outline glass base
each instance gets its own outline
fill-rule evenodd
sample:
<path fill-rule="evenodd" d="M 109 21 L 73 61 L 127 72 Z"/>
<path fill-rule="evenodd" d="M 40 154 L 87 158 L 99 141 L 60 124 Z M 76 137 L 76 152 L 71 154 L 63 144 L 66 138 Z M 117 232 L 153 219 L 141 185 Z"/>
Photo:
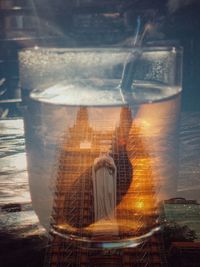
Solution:
<path fill-rule="evenodd" d="M 150 231 L 142 235 L 134 237 L 130 237 L 122 239 L 105 240 L 105 236 L 103 241 L 99 236 L 97 240 L 88 237 L 78 236 L 71 234 L 58 232 L 57 230 L 53 229 L 50 230 L 50 234 L 57 235 L 71 242 L 75 245 L 82 248 L 89 249 L 105 249 L 112 250 L 110 249 L 132 248 L 136 247 L 145 241 L 149 238 L 156 232 L 160 231 L 160 226 L 157 226 Z"/>

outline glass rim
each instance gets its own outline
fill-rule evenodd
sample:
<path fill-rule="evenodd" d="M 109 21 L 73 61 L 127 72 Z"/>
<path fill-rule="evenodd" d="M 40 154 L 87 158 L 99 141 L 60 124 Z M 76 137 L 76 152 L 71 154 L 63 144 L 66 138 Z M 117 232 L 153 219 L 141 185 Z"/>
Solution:
<path fill-rule="evenodd" d="M 76 52 L 82 53 L 89 52 L 131 52 L 135 50 L 141 49 L 145 52 L 170 52 L 182 53 L 183 51 L 183 47 L 178 45 L 157 45 L 153 46 L 149 46 L 135 47 L 128 46 L 130 47 L 114 46 L 90 47 L 56 47 L 49 46 L 51 47 L 45 46 L 35 46 L 21 49 L 19 53 L 19 54 L 24 53 L 29 51 L 31 52 L 35 51 L 35 53 L 42 51 L 47 52 L 52 52 L 56 53 L 57 52 L 59 53 Z"/>

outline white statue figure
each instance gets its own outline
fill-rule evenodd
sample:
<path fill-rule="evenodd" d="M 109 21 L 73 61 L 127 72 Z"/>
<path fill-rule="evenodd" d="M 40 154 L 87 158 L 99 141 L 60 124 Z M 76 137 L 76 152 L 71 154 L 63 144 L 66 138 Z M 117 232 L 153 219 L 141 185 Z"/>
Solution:
<path fill-rule="evenodd" d="M 115 216 L 116 200 L 116 175 L 117 173 L 115 164 L 113 158 L 106 153 L 101 153 L 99 157 L 94 160 L 94 162 L 92 170 L 92 174 L 94 201 L 94 205 L 95 221 L 102 219 L 106 219 L 113 220 Z"/>

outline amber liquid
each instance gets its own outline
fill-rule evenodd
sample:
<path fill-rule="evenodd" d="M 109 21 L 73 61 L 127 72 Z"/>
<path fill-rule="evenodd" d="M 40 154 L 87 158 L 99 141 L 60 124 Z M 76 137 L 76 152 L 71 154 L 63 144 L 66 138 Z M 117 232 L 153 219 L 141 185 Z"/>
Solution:
<path fill-rule="evenodd" d="M 128 105 L 86 106 L 53 104 L 35 99 L 30 99 L 28 110 L 25 120 L 25 125 L 28 161 L 30 189 L 34 207 L 42 224 L 47 228 L 69 239 L 94 244 L 121 244 L 128 241 L 138 244 L 147 236 L 153 233 L 159 227 L 159 201 L 176 196 L 176 184 L 178 165 L 177 141 L 180 99 L 180 94 L 166 95 L 166 97 L 153 102 Z M 112 159 L 109 164 L 106 158 L 101 158 L 104 156 Z"/>

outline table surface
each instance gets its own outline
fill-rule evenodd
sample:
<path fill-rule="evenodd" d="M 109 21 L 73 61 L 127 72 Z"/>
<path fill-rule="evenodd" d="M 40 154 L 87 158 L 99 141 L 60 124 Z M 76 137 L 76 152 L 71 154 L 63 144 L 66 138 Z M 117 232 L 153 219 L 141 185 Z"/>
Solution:
<path fill-rule="evenodd" d="M 47 243 L 47 239 L 45 231 L 39 223 L 38 219 L 33 210 L 31 205 L 31 201 L 28 184 L 28 179 L 26 162 L 25 143 L 24 138 L 23 121 L 20 117 L 16 119 L 12 119 L 0 120 L 0 205 L 1 209 L 9 204 L 13 204 L 16 209 L 20 206 L 20 211 L 11 212 L 1 211 L 0 216 L 0 262 L 4 262 L 3 266 L 22 266 L 42 266 L 44 249 Z M 194 113 L 182 113 L 181 119 L 180 140 L 180 165 L 178 183 L 178 196 L 197 200 L 200 204 L 200 112 Z M 21 259 L 21 250 L 26 251 L 26 255 Z M 14 257 L 10 258 L 10 247 L 12 250 L 12 256 L 14 252 Z M 26 265 L 26 261 L 29 256 L 29 265 Z M 19 262 L 19 265 L 14 264 Z M 30 250 L 31 243 L 31 252 Z"/>

